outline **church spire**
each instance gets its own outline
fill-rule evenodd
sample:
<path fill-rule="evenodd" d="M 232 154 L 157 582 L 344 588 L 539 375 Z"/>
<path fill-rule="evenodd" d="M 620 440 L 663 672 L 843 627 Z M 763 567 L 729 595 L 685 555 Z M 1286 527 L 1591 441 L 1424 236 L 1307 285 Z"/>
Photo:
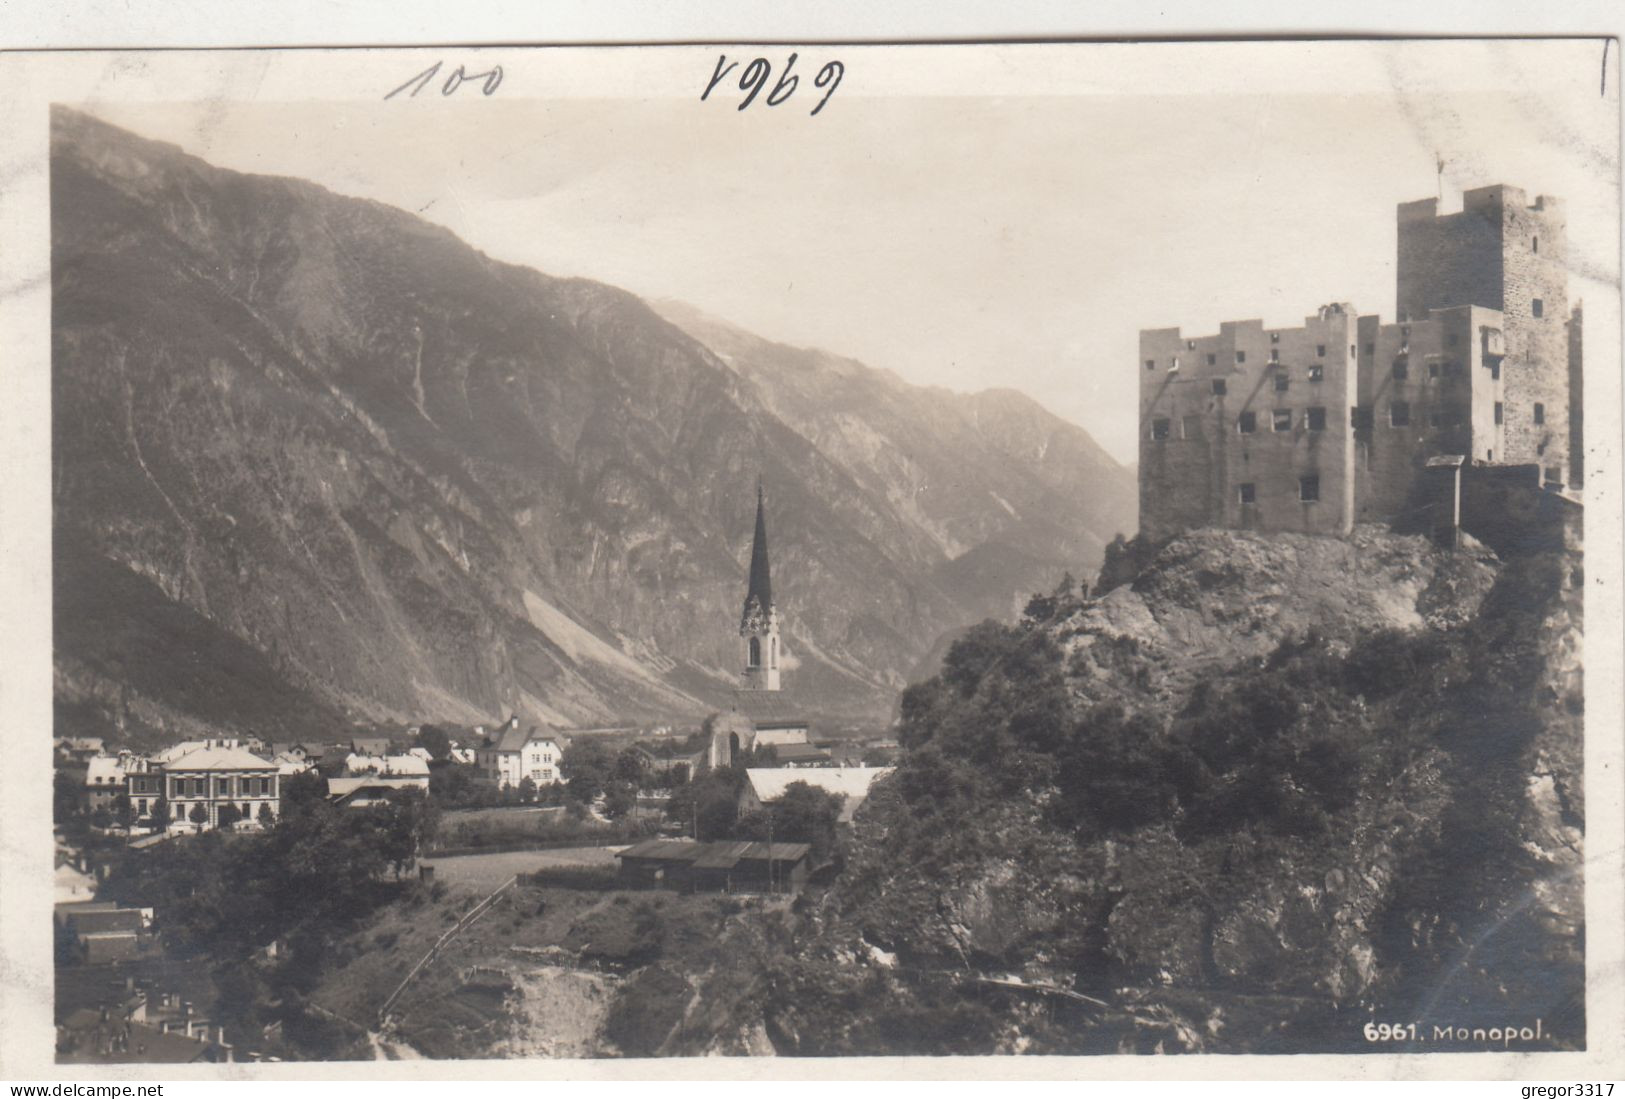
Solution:
<path fill-rule="evenodd" d="M 763 490 L 759 480 L 755 528 L 747 592 L 741 617 L 740 634 L 745 640 L 745 660 L 744 681 L 746 689 L 779 691 L 779 622 L 772 596 Z"/>
<path fill-rule="evenodd" d="M 756 599 L 764 612 L 773 605 L 770 574 L 763 489 L 759 480 L 754 536 L 746 601 L 748 605 L 752 597 Z"/>

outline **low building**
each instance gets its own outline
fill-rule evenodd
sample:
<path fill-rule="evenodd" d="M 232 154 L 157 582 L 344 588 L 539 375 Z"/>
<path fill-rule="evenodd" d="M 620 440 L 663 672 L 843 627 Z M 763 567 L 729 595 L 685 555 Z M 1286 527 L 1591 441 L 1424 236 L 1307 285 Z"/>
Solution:
<path fill-rule="evenodd" d="M 622 881 L 631 886 L 668 888 L 683 891 L 758 892 L 795 892 L 804 885 L 808 872 L 809 845 L 802 843 L 768 843 L 757 841 L 722 841 L 702 843 L 691 840 L 649 839 L 617 853 Z"/>
<path fill-rule="evenodd" d="M 772 749 L 776 761 L 781 768 L 829 767 L 833 761 L 830 751 L 815 745 L 803 742 L 787 742 L 774 745 Z"/>
<path fill-rule="evenodd" d="M 403 776 L 361 775 L 329 778 L 327 782 L 329 800 L 341 808 L 366 808 L 388 803 L 391 797 L 404 790 L 416 790 L 427 793 L 428 777 Z"/>
<path fill-rule="evenodd" d="M 126 794 L 126 758 L 106 755 L 96 755 L 86 760 L 86 770 L 84 782 L 85 804 L 87 811 L 94 812 L 99 810 L 114 811 L 118 798 Z"/>

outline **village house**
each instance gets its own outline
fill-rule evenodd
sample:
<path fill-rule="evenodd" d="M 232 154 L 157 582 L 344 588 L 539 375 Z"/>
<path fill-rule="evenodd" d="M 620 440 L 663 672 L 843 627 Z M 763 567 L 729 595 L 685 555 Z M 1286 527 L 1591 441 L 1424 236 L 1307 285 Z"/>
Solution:
<path fill-rule="evenodd" d="M 97 755 L 86 759 L 84 785 L 86 811 L 94 813 L 99 810 L 114 811 L 118 798 L 126 793 L 126 765 L 129 758 L 104 755 Z"/>
<path fill-rule="evenodd" d="M 806 883 L 810 846 L 804 843 L 772 843 L 733 840 L 702 843 L 690 840 L 650 839 L 618 852 L 621 881 L 633 887 L 659 887 L 685 891 L 751 892 L 796 892 Z"/>
<path fill-rule="evenodd" d="M 890 774 L 893 767 L 854 767 L 792 768 L 751 768 L 746 770 L 746 781 L 739 794 L 738 811 L 740 815 L 757 810 L 781 797 L 792 783 L 801 782 L 844 799 L 837 823 L 850 823 L 855 813 L 867 797 L 874 782 Z"/>
<path fill-rule="evenodd" d="M 135 757 L 128 760 L 125 770 L 126 791 L 132 811 L 137 821 L 148 819 L 158 801 L 163 797 L 163 772 L 161 767 L 148 758 Z"/>
<path fill-rule="evenodd" d="M 562 746 L 559 737 L 546 727 L 533 727 L 522 731 L 517 715 L 513 717 L 478 749 L 477 762 L 483 780 L 502 788 L 517 787 L 527 778 L 539 786 L 561 781 Z"/>
<path fill-rule="evenodd" d="M 206 747 L 194 749 L 164 766 L 165 790 L 173 826 L 201 831 L 219 826 L 221 812 L 228 804 L 235 807 L 241 819 L 258 822 L 263 811 L 274 817 L 280 814 L 280 776 L 278 766 L 237 747 Z M 193 813 L 199 810 L 200 820 L 193 820 Z"/>

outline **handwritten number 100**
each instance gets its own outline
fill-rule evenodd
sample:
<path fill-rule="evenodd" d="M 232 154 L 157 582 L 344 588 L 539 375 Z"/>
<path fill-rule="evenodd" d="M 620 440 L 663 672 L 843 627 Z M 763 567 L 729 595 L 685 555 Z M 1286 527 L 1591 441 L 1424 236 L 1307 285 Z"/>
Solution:
<path fill-rule="evenodd" d="M 772 65 L 767 59 L 759 57 L 749 62 L 741 73 L 738 85 L 741 92 L 747 93 L 736 109 L 742 111 L 751 105 L 766 86 L 772 75 Z M 809 114 L 816 116 L 828 102 L 844 75 L 844 63 L 832 60 L 821 67 L 813 79 L 814 87 L 827 90 Z M 779 105 L 790 98 L 796 91 L 800 77 L 790 73 L 799 55 L 791 53 L 782 73 L 764 100 L 770 107 Z M 721 54 L 714 72 L 701 97 L 704 102 L 713 90 L 741 63 L 737 60 L 729 63 L 725 54 Z"/>
<path fill-rule="evenodd" d="M 483 96 L 491 96 L 503 80 L 503 71 L 500 65 L 495 65 L 486 72 L 471 74 L 466 73 L 464 66 L 459 65 L 445 80 L 440 90 L 442 96 L 451 96 L 465 83 L 484 81 L 481 88 Z M 438 62 L 388 93 L 383 99 L 387 100 L 410 88 L 407 98 L 414 97 L 428 86 L 441 69 L 443 62 Z"/>

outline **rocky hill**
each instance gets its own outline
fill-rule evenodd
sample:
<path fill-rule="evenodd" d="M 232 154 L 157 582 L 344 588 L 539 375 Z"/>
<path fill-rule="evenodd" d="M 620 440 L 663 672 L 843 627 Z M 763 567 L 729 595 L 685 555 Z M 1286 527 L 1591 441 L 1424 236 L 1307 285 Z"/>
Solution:
<path fill-rule="evenodd" d="M 1013 393 L 965 397 L 917 388 L 816 352 L 793 353 L 713 322 L 672 324 L 639 298 L 612 287 L 493 262 L 444 231 L 394 208 L 335 195 L 304 181 L 235 174 L 63 108 L 52 116 L 53 430 L 59 723 L 68 731 L 141 733 L 209 725 L 274 732 L 348 720 L 482 721 L 510 710 L 564 725 L 703 714 L 735 684 L 738 616 L 757 477 L 768 487 L 776 585 L 797 692 L 819 713 L 885 718 L 910 672 L 938 641 L 1070 569 L 1092 568 L 1106 539 L 1133 526 L 1132 477 L 1076 430 Z"/>
<path fill-rule="evenodd" d="M 903 761 L 860 813 L 845 872 L 808 913 L 796 947 L 769 975 L 761 996 L 767 1031 L 780 1053 L 1163 1052 L 1370 1052 L 1361 1027 L 1373 1018 L 1418 1024 L 1424 1044 L 1383 1044 L 1380 1050 L 1484 1047 L 1433 1042 L 1434 1028 L 1543 1023 L 1543 1049 L 1584 1046 L 1581 574 L 1578 550 L 1501 561 L 1480 546 L 1449 554 L 1421 540 L 1364 528 L 1347 540 L 1198 531 L 1163 545 L 1132 582 L 1091 598 L 1061 597 L 1021 627 L 979 626 L 951 649 L 941 675 L 904 696 Z"/>

